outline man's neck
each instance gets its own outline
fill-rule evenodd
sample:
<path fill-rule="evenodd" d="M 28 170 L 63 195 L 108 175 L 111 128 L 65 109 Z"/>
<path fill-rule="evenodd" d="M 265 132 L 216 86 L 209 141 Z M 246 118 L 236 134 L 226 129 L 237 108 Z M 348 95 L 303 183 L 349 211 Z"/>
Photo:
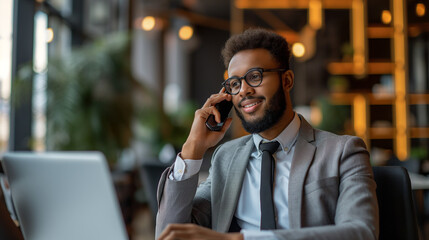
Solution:
<path fill-rule="evenodd" d="M 282 117 L 275 125 L 268 129 L 264 131 L 259 133 L 259 135 L 265 139 L 269 140 L 273 140 L 275 138 L 290 124 L 294 117 L 294 111 L 290 110 L 286 110 L 283 115 Z"/>

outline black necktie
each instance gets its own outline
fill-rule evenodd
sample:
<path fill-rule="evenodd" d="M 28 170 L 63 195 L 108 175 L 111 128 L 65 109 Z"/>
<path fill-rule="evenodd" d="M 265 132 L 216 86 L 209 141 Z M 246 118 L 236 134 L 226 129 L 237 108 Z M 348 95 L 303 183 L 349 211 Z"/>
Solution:
<path fill-rule="evenodd" d="M 261 214 L 261 222 L 260 229 L 275 229 L 276 227 L 275 214 L 273 198 L 273 188 L 274 166 L 275 166 L 274 161 L 272 154 L 275 153 L 279 146 L 279 144 L 276 140 L 275 142 L 260 143 L 260 149 L 262 152 L 261 173 L 260 192 Z"/>

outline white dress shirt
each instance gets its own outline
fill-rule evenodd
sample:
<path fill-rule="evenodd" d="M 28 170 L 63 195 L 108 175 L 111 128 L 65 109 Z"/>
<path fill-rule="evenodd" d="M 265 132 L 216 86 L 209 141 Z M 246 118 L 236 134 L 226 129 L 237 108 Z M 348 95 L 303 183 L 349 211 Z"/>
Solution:
<path fill-rule="evenodd" d="M 260 209 L 260 196 L 259 192 L 260 180 L 260 173 L 262 154 L 259 150 L 259 145 L 261 141 L 268 141 L 257 134 L 253 134 L 253 138 L 255 145 L 255 149 L 251 154 L 244 178 L 242 187 L 235 215 L 237 222 L 242 229 L 241 232 L 244 236 L 245 240 L 249 240 L 265 238 L 265 240 L 276 239 L 273 233 L 268 230 L 260 231 L 260 211 L 248 211 L 252 209 Z M 289 229 L 288 200 L 288 187 L 290 170 L 296 142 L 300 125 L 300 119 L 296 113 L 293 119 L 289 125 L 272 141 L 277 141 L 280 143 L 279 150 L 273 156 L 276 162 L 274 185 L 274 204 L 276 212 L 277 229 Z M 184 161 L 178 153 L 174 167 L 173 173 L 168 177 L 172 180 L 181 181 L 189 178 L 199 172 L 203 160 L 193 160 L 185 159 Z"/>

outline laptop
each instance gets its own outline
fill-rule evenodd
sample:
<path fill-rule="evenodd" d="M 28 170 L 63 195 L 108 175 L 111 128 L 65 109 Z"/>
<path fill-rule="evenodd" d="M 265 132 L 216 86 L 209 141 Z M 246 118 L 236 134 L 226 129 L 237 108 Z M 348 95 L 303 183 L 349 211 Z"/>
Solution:
<path fill-rule="evenodd" d="M 3 155 L 2 164 L 10 185 L 11 195 L 25 240 L 124 240 L 128 239 L 118 201 L 105 157 L 100 152 L 46 152 L 42 153 L 28 152 L 11 152 Z"/>

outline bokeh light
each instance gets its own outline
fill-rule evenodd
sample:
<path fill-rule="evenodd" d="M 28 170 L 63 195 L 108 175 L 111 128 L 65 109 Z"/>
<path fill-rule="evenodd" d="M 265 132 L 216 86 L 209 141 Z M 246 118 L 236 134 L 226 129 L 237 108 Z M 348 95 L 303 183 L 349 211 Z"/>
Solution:
<path fill-rule="evenodd" d="M 294 56 L 300 58 L 298 57 L 303 57 L 305 53 L 305 47 L 302 43 L 298 42 L 297 42 L 292 45 L 292 52 Z"/>
<path fill-rule="evenodd" d="M 53 41 L 54 37 L 54 32 L 52 28 L 47 28 L 46 31 L 46 41 L 47 43 L 51 43 Z"/>
<path fill-rule="evenodd" d="M 185 40 L 189 40 L 193 35 L 193 28 L 189 26 L 185 25 L 187 26 L 182 26 L 179 30 L 179 35 L 180 39 Z"/>
<path fill-rule="evenodd" d="M 155 25 L 156 22 L 154 17 L 152 16 L 147 16 L 143 18 L 141 25 L 142 29 L 146 31 L 152 31 L 150 30 L 154 29 Z"/>
<path fill-rule="evenodd" d="M 416 6 L 416 15 L 420 17 L 423 17 L 425 14 L 425 5 L 422 3 L 417 3 Z"/>
<path fill-rule="evenodd" d="M 392 20 L 392 16 L 390 11 L 388 10 L 383 10 L 381 16 L 381 21 L 385 24 L 390 24 Z"/>

